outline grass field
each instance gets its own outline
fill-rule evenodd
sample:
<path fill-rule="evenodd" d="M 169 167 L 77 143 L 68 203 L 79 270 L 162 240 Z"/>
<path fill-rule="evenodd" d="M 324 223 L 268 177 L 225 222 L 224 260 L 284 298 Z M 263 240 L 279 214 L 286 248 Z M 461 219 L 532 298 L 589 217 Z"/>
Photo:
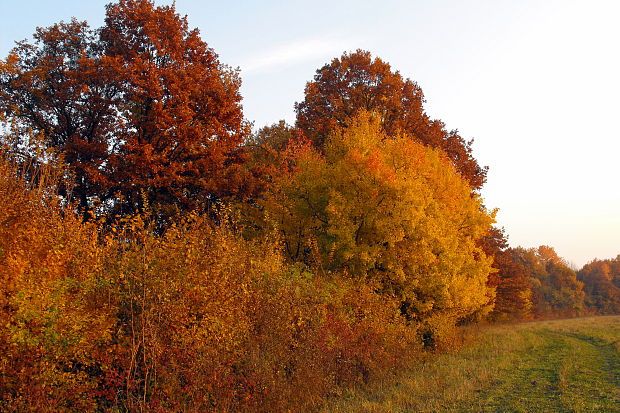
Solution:
<path fill-rule="evenodd" d="M 376 383 L 369 389 L 351 391 L 334 400 L 325 408 L 326 412 L 580 412 L 620 412 L 620 316 L 602 316 L 594 317 L 482 327 L 467 332 L 468 342 L 462 350 L 452 354 L 444 354 L 417 362 L 415 366 Z"/>

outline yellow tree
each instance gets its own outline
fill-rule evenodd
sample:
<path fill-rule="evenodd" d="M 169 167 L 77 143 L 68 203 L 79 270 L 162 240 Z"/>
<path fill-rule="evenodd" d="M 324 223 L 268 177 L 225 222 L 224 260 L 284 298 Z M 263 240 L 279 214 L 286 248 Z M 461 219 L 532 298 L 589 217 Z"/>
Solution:
<path fill-rule="evenodd" d="M 491 261 L 476 245 L 476 241 L 485 235 L 493 221 L 493 213 L 486 210 L 478 196 L 472 194 L 471 188 L 459 174 L 445 154 L 407 138 L 388 139 L 382 130 L 380 122 L 372 114 L 362 113 L 351 120 L 348 128 L 338 129 L 327 138 L 322 155 L 310 144 L 298 143 L 289 146 L 283 157 L 282 173 L 274 177 L 274 188 L 266 197 L 263 203 L 268 221 L 281 232 L 287 254 L 293 260 L 302 261 L 325 271 L 340 271 L 375 284 L 378 291 L 401 298 L 403 315 L 420 320 L 439 313 L 458 318 L 489 309 L 494 292 L 486 283 L 491 270 Z"/>

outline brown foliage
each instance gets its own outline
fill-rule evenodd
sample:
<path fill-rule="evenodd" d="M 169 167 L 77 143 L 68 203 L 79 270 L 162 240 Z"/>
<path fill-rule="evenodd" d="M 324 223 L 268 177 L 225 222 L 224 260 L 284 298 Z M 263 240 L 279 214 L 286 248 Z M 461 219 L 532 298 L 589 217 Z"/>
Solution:
<path fill-rule="evenodd" d="M 114 106 L 118 104 L 119 91 L 112 81 L 110 66 L 101 59 L 102 52 L 95 40 L 95 35 L 85 22 L 73 20 L 69 23 L 60 23 L 47 28 L 38 28 L 34 36 L 34 45 L 21 41 L 5 60 L 0 62 L 0 111 L 13 128 L 12 135 L 5 137 L 13 146 L 13 152 L 21 158 L 37 158 L 32 148 L 39 142 L 33 142 L 33 137 L 43 136 L 45 146 L 61 151 L 76 176 L 75 193 L 82 206 L 88 206 L 88 195 L 101 194 L 109 183 L 103 168 L 110 155 L 110 146 L 116 126 Z"/>
<path fill-rule="evenodd" d="M 539 317 L 548 316 L 573 316 L 581 314 L 584 310 L 584 298 L 583 283 L 578 280 L 575 272 L 566 261 L 559 257 L 553 248 L 548 246 L 541 246 L 536 249 L 515 248 L 510 250 L 514 261 L 523 265 L 529 274 L 529 278 L 532 294 L 532 311 L 534 315 Z"/>
<path fill-rule="evenodd" d="M 118 150 L 110 160 L 114 184 L 109 190 L 119 191 L 131 200 L 131 205 L 141 204 L 142 191 L 146 190 L 150 204 L 174 205 L 181 209 L 224 196 L 236 194 L 245 189 L 245 175 L 241 166 L 243 155 L 238 147 L 247 131 L 242 115 L 239 90 L 240 80 L 236 72 L 221 64 L 216 54 L 200 37 L 197 29 L 189 30 L 186 18 L 178 16 L 173 7 L 156 7 L 148 0 L 122 0 L 117 4 L 108 4 L 105 23 L 101 33 L 101 42 L 105 51 L 105 57 L 113 63 L 115 79 L 121 90 L 123 102 L 118 133 L 121 143 Z"/>
<path fill-rule="evenodd" d="M 515 258 L 508 247 L 508 243 L 503 229 L 492 227 L 487 235 L 478 242 L 480 246 L 486 254 L 493 257 L 493 267 L 496 271 L 489 276 L 488 284 L 496 289 L 495 305 L 490 316 L 494 320 L 511 319 L 531 318 L 532 299 L 531 295 L 530 274 L 525 266 Z"/>

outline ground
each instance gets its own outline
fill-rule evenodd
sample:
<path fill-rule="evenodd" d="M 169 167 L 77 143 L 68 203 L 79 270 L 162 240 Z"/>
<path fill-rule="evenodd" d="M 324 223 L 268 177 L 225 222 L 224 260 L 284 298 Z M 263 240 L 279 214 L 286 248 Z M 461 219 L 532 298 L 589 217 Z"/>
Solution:
<path fill-rule="evenodd" d="M 368 388 L 351 391 L 332 401 L 324 410 L 331 412 L 620 412 L 620 316 L 615 316 L 592 317 L 470 328 L 468 341 L 460 351 L 419 360 L 410 368 L 379 381 Z"/>

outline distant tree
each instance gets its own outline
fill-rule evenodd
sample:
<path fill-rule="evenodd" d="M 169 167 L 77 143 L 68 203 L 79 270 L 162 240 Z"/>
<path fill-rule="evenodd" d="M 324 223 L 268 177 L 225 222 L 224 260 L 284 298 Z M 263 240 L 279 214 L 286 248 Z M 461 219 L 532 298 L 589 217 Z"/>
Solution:
<path fill-rule="evenodd" d="M 216 54 L 200 37 L 197 29 L 189 30 L 186 18 L 178 15 L 173 7 L 156 7 L 151 0 L 121 0 L 107 6 L 105 25 L 98 31 L 90 30 L 86 24 L 75 21 L 38 30 L 33 45 L 21 43 L 2 64 L 0 71 L 1 109 L 10 124 L 44 135 L 47 145 L 61 152 L 77 177 L 76 192 L 84 209 L 90 207 L 94 198 L 108 200 L 120 193 L 128 210 L 141 209 L 144 201 L 160 209 L 186 209 L 219 198 L 251 191 L 251 184 L 242 166 L 245 156 L 239 147 L 248 132 L 248 125 L 243 121 L 238 74 L 220 63 Z"/>
<path fill-rule="evenodd" d="M 487 255 L 493 257 L 493 267 L 496 271 L 489 276 L 488 285 L 496 289 L 495 305 L 490 316 L 494 319 L 516 319 L 527 318 L 531 315 L 532 303 L 532 296 L 528 270 L 514 255 L 512 249 L 508 248 L 506 237 L 503 229 L 492 227 L 485 237 L 481 238 L 479 245 Z"/>
<path fill-rule="evenodd" d="M 487 169 L 479 166 L 472 154 L 471 142 L 467 142 L 455 131 L 448 132 L 441 121 L 432 119 L 423 111 L 424 96 L 420 86 L 408 79 L 403 79 L 399 72 L 393 72 L 389 64 L 371 56 L 370 52 L 359 50 L 353 53 L 346 53 L 317 70 L 314 80 L 306 84 L 304 101 L 296 103 L 297 120 L 296 124 L 317 147 L 321 147 L 330 133 L 337 127 L 347 127 L 350 119 L 360 110 L 379 113 L 383 130 L 390 137 L 405 134 L 426 145 L 443 150 L 451 160 L 460 174 L 465 178 L 474 189 L 480 189 L 485 182 Z"/>
<path fill-rule="evenodd" d="M 575 272 L 566 261 L 559 257 L 553 248 L 548 246 L 541 246 L 536 249 L 528 249 L 518 248 L 513 251 L 515 258 L 525 266 L 530 274 L 530 282 L 532 286 L 533 311 L 537 316 L 552 315 L 576 315 L 583 311 L 585 294 L 583 290 L 583 283 L 578 280 Z"/>
<path fill-rule="evenodd" d="M 584 290 L 586 294 L 586 303 L 593 309 L 598 312 L 607 314 L 614 313 L 620 313 L 620 254 L 617 258 L 608 260 L 595 260 L 585 265 L 577 274 L 578 279 L 584 283 Z"/>
<path fill-rule="evenodd" d="M 269 147 L 279 152 L 283 151 L 291 139 L 296 138 L 296 131 L 294 127 L 288 124 L 283 120 L 280 121 L 269 126 L 266 126 L 260 129 L 249 138 L 246 144 L 253 146 Z"/>
<path fill-rule="evenodd" d="M 273 165 L 283 152 L 291 140 L 296 140 L 299 136 L 299 131 L 287 124 L 283 119 L 278 122 L 262 128 L 252 134 L 246 142 L 246 147 L 252 155 L 253 161 L 264 165 Z"/>

